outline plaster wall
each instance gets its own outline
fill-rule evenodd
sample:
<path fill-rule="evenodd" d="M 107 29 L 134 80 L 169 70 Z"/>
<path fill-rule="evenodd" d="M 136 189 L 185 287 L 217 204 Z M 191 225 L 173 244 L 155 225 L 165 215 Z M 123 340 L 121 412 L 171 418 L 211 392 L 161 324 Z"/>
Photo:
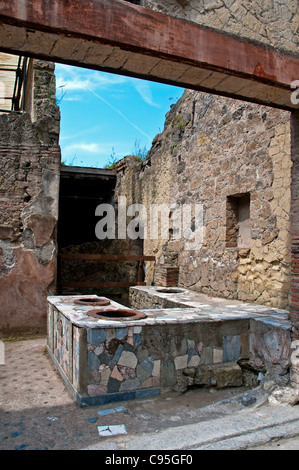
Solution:
<path fill-rule="evenodd" d="M 48 294 L 55 292 L 56 258 L 56 228 L 58 217 L 58 197 L 60 164 L 59 129 L 60 114 L 54 96 L 55 88 L 54 65 L 35 61 L 31 65 L 32 74 L 31 80 L 33 100 L 27 109 L 32 111 L 21 114 L 10 113 L 0 115 L 0 273 L 0 331 L 2 335 L 24 332 L 46 331 L 46 299 Z"/>

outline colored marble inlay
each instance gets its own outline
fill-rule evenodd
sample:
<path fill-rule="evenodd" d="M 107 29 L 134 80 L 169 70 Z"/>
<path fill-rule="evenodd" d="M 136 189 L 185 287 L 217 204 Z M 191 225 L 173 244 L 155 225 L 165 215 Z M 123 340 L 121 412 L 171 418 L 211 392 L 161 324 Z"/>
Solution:
<path fill-rule="evenodd" d="M 264 364 L 268 368 L 279 363 L 284 372 L 289 366 L 290 336 L 290 326 L 286 312 L 243 304 L 238 307 L 234 304 L 224 307 L 202 305 L 190 307 L 146 310 L 147 317 L 137 322 L 92 319 L 85 314 L 90 307 L 73 304 L 74 297 L 62 297 L 49 298 L 48 319 L 48 348 L 57 366 L 79 402 L 85 404 L 107 403 L 154 395 L 163 390 L 185 391 L 190 385 L 216 386 L 220 388 L 227 386 L 239 386 L 242 381 L 242 371 L 238 363 L 239 359 L 249 358 L 252 364 Z M 283 344 L 283 349 L 276 345 Z"/>
<path fill-rule="evenodd" d="M 115 328 L 88 331 L 88 395 L 122 392 L 145 388 L 160 387 L 160 360 L 155 360 L 142 349 L 142 327 L 136 326 L 135 327 Z"/>

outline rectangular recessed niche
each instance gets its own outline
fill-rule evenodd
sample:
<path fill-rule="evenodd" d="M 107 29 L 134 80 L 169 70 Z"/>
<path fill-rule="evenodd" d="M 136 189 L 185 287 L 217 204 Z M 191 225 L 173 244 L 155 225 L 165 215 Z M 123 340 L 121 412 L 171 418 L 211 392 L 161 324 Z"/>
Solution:
<path fill-rule="evenodd" d="M 250 226 L 250 193 L 244 193 L 228 196 L 227 195 L 226 208 L 226 247 L 250 248 L 251 233 Z"/>

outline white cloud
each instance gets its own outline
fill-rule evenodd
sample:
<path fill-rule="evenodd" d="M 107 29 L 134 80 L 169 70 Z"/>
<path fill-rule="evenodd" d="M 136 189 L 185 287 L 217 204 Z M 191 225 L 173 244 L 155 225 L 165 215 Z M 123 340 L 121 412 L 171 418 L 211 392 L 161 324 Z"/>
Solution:
<path fill-rule="evenodd" d="M 122 158 L 126 155 L 130 154 L 127 147 L 127 143 L 119 141 L 107 142 L 102 143 L 94 142 L 87 143 L 83 141 L 67 145 L 62 147 L 63 162 L 67 165 L 76 166 L 88 166 L 102 168 L 107 164 L 110 164 Z"/>
<path fill-rule="evenodd" d="M 123 91 L 124 90 L 118 86 L 121 85 L 130 84 L 139 94 L 144 101 L 149 105 L 155 107 L 160 107 L 160 104 L 155 102 L 152 93 L 150 83 L 144 80 L 135 79 L 128 77 L 97 71 L 92 71 L 62 64 L 56 64 L 56 84 L 57 88 L 61 93 L 65 93 L 64 99 L 68 101 L 74 101 L 83 100 L 82 95 L 79 99 L 78 93 L 101 91 L 108 88 L 118 92 Z M 77 95 L 73 95 L 74 91 Z"/>
<path fill-rule="evenodd" d="M 99 154 L 104 152 L 101 145 L 97 143 L 73 143 L 75 144 L 68 145 L 64 147 L 64 150 L 66 154 L 72 153 L 78 151 L 83 151 L 87 153 Z"/>
<path fill-rule="evenodd" d="M 68 140 L 72 140 L 77 139 L 91 135 L 95 133 L 95 132 L 99 132 L 102 128 L 102 126 L 100 125 L 96 125 L 96 126 L 85 129 L 80 132 L 69 134 L 61 136 L 61 141 Z"/>
<path fill-rule="evenodd" d="M 67 156 L 78 154 L 86 153 L 91 154 L 96 154 L 101 156 L 105 156 L 109 157 L 113 154 L 118 157 L 119 156 L 124 156 L 128 150 L 127 149 L 127 143 L 119 141 L 107 142 L 100 143 L 98 142 L 92 142 L 80 141 L 67 145 L 62 145 L 63 154 Z"/>
<path fill-rule="evenodd" d="M 79 102 L 83 101 L 83 100 L 82 96 L 76 95 L 72 96 L 64 96 L 61 98 L 65 101 Z M 59 97 L 58 98 L 59 100 Z"/>
<path fill-rule="evenodd" d="M 56 87 L 68 93 L 77 92 L 86 92 L 100 88 L 113 86 L 125 83 L 128 79 L 122 76 L 114 75 L 96 71 L 91 71 L 74 67 L 58 64 L 56 66 Z"/>
<path fill-rule="evenodd" d="M 134 84 L 135 88 L 140 95 L 146 103 L 150 105 L 150 106 L 159 107 L 159 104 L 158 104 L 154 102 L 151 89 L 149 85 L 146 81 L 138 80 L 139 81 L 134 81 Z"/>
<path fill-rule="evenodd" d="M 64 77 L 58 76 L 57 77 L 57 88 L 63 88 L 65 92 L 80 91 L 88 91 L 88 90 L 92 85 L 90 80 L 89 79 L 81 80 L 79 78 L 71 79 L 65 79 Z"/>

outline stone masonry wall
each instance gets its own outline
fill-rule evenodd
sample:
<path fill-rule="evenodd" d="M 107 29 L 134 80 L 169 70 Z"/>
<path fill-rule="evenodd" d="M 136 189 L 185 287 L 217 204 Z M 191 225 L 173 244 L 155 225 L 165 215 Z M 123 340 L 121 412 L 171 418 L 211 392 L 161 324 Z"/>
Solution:
<path fill-rule="evenodd" d="M 11 334 L 15 332 L 29 332 L 44 331 L 46 327 L 46 298 L 49 293 L 53 293 L 55 288 L 56 262 L 56 228 L 58 217 L 58 197 L 60 162 L 60 148 L 58 144 L 60 114 L 54 98 L 50 92 L 52 83 L 55 91 L 54 65 L 36 61 L 31 63 L 32 71 L 32 91 L 34 107 L 28 112 L 21 114 L 10 113 L 0 116 L 0 286 L 0 329 L 1 335 Z"/>
<path fill-rule="evenodd" d="M 119 162 L 116 167 L 118 174 L 114 200 L 115 204 L 116 212 L 120 209 L 118 205 L 118 197 L 126 197 L 127 208 L 132 204 L 142 204 L 146 209 L 147 220 L 150 221 L 150 210 L 151 204 L 161 205 L 165 203 L 168 207 L 169 201 L 169 195 L 171 180 L 171 172 L 169 154 L 161 147 L 161 143 L 158 137 L 154 140 L 146 162 L 141 162 L 135 157 L 127 157 Z M 142 248 L 144 256 L 156 256 L 156 260 L 161 256 L 163 247 L 168 239 L 154 238 L 147 236 Z M 155 272 L 155 263 L 151 262 L 145 262 L 145 281 L 149 284 L 153 283 Z M 129 253 L 136 243 L 134 240 L 127 240 Z M 133 217 L 127 217 L 127 223 L 131 222 Z"/>
<path fill-rule="evenodd" d="M 290 53 L 298 54 L 299 36 L 299 5 L 297 0 L 291 0 L 284 2 L 277 0 L 268 0 L 261 2 L 257 0 L 189 0 L 141 0 L 141 5 L 172 16 L 190 21 L 234 35 L 242 39 L 253 40 Z M 255 253 L 260 259 L 255 260 L 254 273 L 247 262 L 252 258 L 253 253 L 244 252 L 240 253 L 241 259 L 244 263 L 239 276 L 248 276 L 248 282 L 243 282 L 245 291 L 242 298 L 246 299 L 248 294 L 260 302 L 272 303 L 272 295 L 277 287 L 283 295 L 278 304 L 284 306 L 286 302 L 286 293 L 292 281 L 291 315 L 293 327 L 293 337 L 297 340 L 299 336 L 298 321 L 299 312 L 298 301 L 298 229 L 297 190 L 298 130 L 299 122 L 298 113 L 293 113 L 291 130 L 292 146 L 291 150 L 293 166 L 291 188 L 292 193 L 291 202 L 284 207 L 290 208 L 290 219 L 280 216 L 285 209 L 280 203 L 277 188 L 281 185 L 281 193 L 285 198 L 289 198 L 289 190 L 286 186 L 288 177 L 289 169 L 285 172 L 285 176 L 275 178 L 273 185 L 276 189 L 276 196 L 269 203 L 280 227 L 279 232 L 281 236 L 270 245 L 256 247 Z M 284 134 L 283 127 L 278 127 L 276 138 L 279 143 L 280 150 L 273 144 L 273 149 L 272 158 L 274 166 L 274 176 L 276 171 L 283 175 L 283 164 L 288 165 L 287 160 L 278 157 L 285 152 L 283 148 L 285 139 L 289 139 L 288 135 Z M 269 267 L 277 279 L 266 286 L 263 279 L 259 280 L 259 290 L 264 292 L 258 298 L 255 293 L 257 285 L 257 272 L 265 272 L 269 275 Z M 294 344 L 293 363 L 293 381 L 298 384 L 298 343 L 294 340 Z M 291 227 L 292 243 L 291 277 L 288 265 L 290 257 L 289 252 L 290 241 L 285 241 L 288 236 L 286 226 L 282 228 L 281 224 Z M 273 257 L 278 256 L 279 244 L 284 246 L 280 261 L 275 261 Z M 277 251 L 273 253 L 272 244 Z M 270 247 L 272 252 L 265 253 Z M 263 252 L 267 255 L 263 259 Z M 286 120 L 285 125 L 290 126 Z"/>
<path fill-rule="evenodd" d="M 175 241 L 168 244 L 168 250 L 179 252 L 180 283 L 187 287 L 198 289 L 205 293 L 228 298 L 232 297 L 247 301 L 253 301 L 278 307 L 287 307 L 290 282 L 290 176 L 291 167 L 289 114 L 284 112 L 193 92 L 187 92 L 184 101 L 177 110 L 176 119 L 186 123 L 194 109 L 193 122 L 185 126 L 181 140 L 177 142 L 172 152 L 172 166 L 176 172 L 172 187 L 172 199 L 179 203 L 194 202 L 202 203 L 204 208 L 204 236 L 200 253 L 185 250 L 182 244 Z M 227 240 L 227 213 L 228 197 L 245 193 L 250 195 L 250 236 L 247 246 L 231 247 Z"/>

